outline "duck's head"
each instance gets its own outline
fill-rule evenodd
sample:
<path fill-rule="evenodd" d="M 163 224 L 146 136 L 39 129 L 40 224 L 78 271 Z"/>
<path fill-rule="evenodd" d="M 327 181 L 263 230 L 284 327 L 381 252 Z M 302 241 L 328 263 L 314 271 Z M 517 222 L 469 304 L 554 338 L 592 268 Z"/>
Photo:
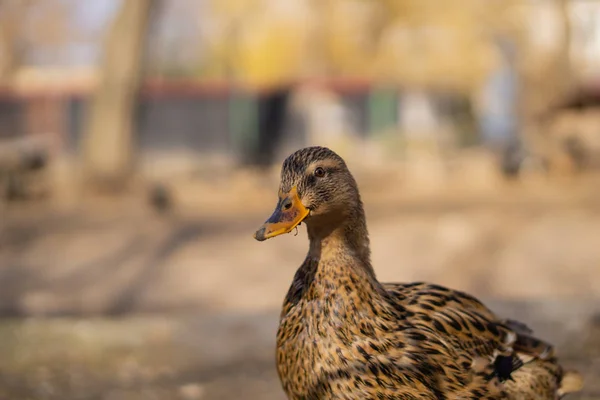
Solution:
<path fill-rule="evenodd" d="M 255 239 L 261 241 L 286 233 L 290 232 L 302 222 L 306 223 L 308 227 L 322 225 L 334 226 L 350 216 L 352 211 L 358 207 L 362 207 L 356 183 L 349 171 L 343 159 L 330 149 L 323 147 L 309 147 L 297 151 L 291 155 L 284 161 L 281 172 L 281 180 L 279 188 L 279 199 L 275 210 L 269 219 L 254 234 Z"/>

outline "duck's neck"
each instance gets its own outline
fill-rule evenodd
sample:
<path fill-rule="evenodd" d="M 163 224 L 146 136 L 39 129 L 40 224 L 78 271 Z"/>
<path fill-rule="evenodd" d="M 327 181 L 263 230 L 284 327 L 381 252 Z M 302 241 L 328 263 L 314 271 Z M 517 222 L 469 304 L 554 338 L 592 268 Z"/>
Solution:
<path fill-rule="evenodd" d="M 369 241 L 364 211 L 359 200 L 357 207 L 351 210 L 346 210 L 344 214 L 335 214 L 323 217 L 306 225 L 310 242 L 308 257 L 312 264 L 318 266 L 315 277 L 317 281 L 322 280 L 332 284 L 344 277 L 350 277 L 352 282 L 369 286 L 380 286 L 376 279 L 370 260 L 370 254 Z"/>

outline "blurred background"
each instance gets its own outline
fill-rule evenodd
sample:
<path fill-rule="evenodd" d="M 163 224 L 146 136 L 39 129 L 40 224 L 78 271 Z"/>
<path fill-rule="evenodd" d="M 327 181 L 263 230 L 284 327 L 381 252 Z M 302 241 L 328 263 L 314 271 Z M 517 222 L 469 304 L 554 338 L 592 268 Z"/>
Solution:
<path fill-rule="evenodd" d="M 500 315 L 524 321 L 556 346 L 566 366 L 578 368 L 587 378 L 586 390 L 572 399 L 600 399 L 600 21 L 600 0 L 107 0 L 0 0 L 0 399 L 284 399 L 274 368 L 274 341 L 280 304 L 308 247 L 304 231 L 259 244 L 251 235 L 275 207 L 281 161 L 292 151 L 307 145 L 329 146 L 346 159 L 359 184 L 366 206 L 376 272 L 382 281 L 428 280 L 476 294 Z"/>

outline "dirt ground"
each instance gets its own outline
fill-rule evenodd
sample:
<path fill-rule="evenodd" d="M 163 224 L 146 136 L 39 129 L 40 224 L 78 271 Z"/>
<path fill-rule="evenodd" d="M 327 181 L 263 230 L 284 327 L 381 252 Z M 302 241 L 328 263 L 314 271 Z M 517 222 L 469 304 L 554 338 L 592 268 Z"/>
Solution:
<path fill-rule="evenodd" d="M 119 199 L 90 199 L 69 203 L 33 203 L 3 206 L 0 230 L 0 310 L 5 317 L 0 323 L 0 399 L 283 399 L 274 367 L 273 350 L 279 306 L 295 270 L 307 250 L 305 231 L 261 243 L 252 240 L 252 233 L 269 214 L 276 198 L 276 179 L 245 176 L 173 185 L 175 207 L 162 215 L 151 210 L 139 192 Z M 527 322 L 543 337 L 555 343 L 566 366 L 578 368 L 586 377 L 586 392 L 572 399 L 600 399 L 600 196 L 598 179 L 553 184 L 507 185 L 500 190 L 468 191 L 461 185 L 436 192 L 420 192 L 403 189 L 387 176 L 357 175 L 366 206 L 376 271 L 381 281 L 426 280 L 468 291 L 484 299 L 497 313 Z"/>

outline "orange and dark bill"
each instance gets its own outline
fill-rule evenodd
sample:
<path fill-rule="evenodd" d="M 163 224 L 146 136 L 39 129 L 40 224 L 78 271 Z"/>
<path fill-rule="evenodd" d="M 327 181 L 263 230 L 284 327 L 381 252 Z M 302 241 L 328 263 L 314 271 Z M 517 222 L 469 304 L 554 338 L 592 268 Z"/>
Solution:
<path fill-rule="evenodd" d="M 269 219 L 255 232 L 254 237 L 256 240 L 261 241 L 286 233 L 290 232 L 304 220 L 308 216 L 309 211 L 302 203 L 299 198 L 296 188 L 294 187 L 288 194 L 281 195 L 275 210 Z"/>

